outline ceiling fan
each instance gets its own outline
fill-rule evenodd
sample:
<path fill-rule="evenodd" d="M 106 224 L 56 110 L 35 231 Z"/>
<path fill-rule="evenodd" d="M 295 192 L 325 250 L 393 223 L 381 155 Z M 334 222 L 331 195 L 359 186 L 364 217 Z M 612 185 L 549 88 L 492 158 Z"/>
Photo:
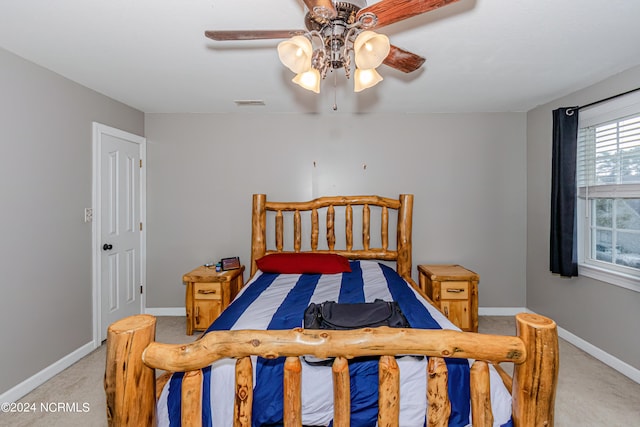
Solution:
<path fill-rule="evenodd" d="M 303 0 L 308 10 L 304 20 L 306 29 L 282 30 L 247 30 L 205 31 L 206 37 L 218 41 L 270 39 L 290 39 L 279 43 L 278 51 L 281 61 L 296 74 L 293 81 L 306 89 L 319 93 L 320 80 L 324 79 L 329 70 L 344 68 L 346 76 L 350 77 L 352 56 L 356 62 L 355 79 L 355 91 L 358 92 L 376 84 L 383 79 L 375 70 L 381 63 L 406 73 L 412 72 L 420 68 L 425 61 L 423 57 L 390 44 L 387 36 L 374 33 L 372 29 L 377 29 L 438 8 L 459 0 L 382 0 L 369 6 L 366 5 L 366 0 Z"/>

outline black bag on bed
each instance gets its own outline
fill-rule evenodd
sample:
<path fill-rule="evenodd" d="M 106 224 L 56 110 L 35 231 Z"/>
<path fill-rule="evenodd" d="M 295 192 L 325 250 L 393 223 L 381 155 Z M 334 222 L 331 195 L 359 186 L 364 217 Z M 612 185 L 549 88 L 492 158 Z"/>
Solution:
<path fill-rule="evenodd" d="M 370 303 L 338 303 L 330 301 L 319 304 L 311 303 L 304 312 L 304 329 L 310 329 L 348 330 L 361 328 L 385 326 L 399 328 L 411 328 L 397 302 L 390 302 L 377 299 Z M 334 358 L 321 359 L 308 355 L 303 357 L 304 361 L 311 365 L 330 366 Z"/>
<path fill-rule="evenodd" d="M 328 301 L 320 304 L 311 303 L 304 312 L 304 329 L 322 329 L 345 330 L 372 327 L 384 326 L 400 328 L 409 328 L 410 326 L 396 301 L 390 302 L 378 299 L 373 302 L 367 303 L 337 303 L 332 301 Z"/>

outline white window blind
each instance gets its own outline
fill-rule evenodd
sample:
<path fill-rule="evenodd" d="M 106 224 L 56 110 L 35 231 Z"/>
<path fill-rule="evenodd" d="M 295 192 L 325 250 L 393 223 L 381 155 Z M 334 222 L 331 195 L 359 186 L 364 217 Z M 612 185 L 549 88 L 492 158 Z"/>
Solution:
<path fill-rule="evenodd" d="M 580 266 L 594 268 L 623 277 L 640 278 L 640 93 L 634 93 L 581 112 L 578 135 L 577 165 L 579 248 Z M 633 285 L 629 288 L 640 290 L 640 286 Z"/>
<path fill-rule="evenodd" d="M 593 197 L 631 197 L 635 194 L 634 187 L 624 184 L 640 184 L 640 113 L 632 116 L 579 129 L 577 167 L 577 180 L 581 197 L 587 197 L 586 190 Z"/>

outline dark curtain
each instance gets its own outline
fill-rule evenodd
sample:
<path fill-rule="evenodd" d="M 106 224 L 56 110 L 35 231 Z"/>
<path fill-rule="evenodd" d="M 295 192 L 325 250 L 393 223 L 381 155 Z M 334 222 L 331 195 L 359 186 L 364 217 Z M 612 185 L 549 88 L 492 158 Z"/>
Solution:
<path fill-rule="evenodd" d="M 551 272 L 567 277 L 577 276 L 577 241 L 576 234 L 577 230 L 576 217 L 576 165 L 578 121 L 578 107 L 571 107 L 553 110 L 553 142 L 552 165 L 551 214 L 550 255 L 550 268 Z"/>

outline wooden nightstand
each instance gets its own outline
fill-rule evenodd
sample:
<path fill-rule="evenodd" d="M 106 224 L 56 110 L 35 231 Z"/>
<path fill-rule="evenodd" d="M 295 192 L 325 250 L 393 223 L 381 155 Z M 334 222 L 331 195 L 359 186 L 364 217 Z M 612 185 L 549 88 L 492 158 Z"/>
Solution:
<path fill-rule="evenodd" d="M 186 335 L 192 335 L 194 330 L 206 330 L 210 325 L 229 304 L 243 285 L 243 276 L 244 266 L 238 269 L 218 272 L 212 267 L 201 266 L 183 276 L 183 281 L 186 285 Z"/>
<path fill-rule="evenodd" d="M 419 287 L 427 294 L 446 316 L 450 320 L 457 326 L 466 331 L 478 332 L 478 286 L 479 276 L 474 272 L 457 265 L 419 265 Z"/>

